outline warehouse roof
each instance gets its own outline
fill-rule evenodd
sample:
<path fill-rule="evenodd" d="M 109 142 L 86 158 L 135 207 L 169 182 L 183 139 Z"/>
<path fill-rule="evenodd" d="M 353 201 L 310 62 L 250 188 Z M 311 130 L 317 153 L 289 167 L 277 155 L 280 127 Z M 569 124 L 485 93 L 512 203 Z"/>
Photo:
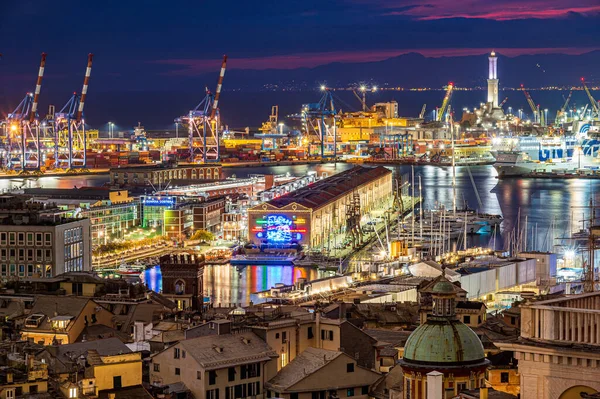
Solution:
<path fill-rule="evenodd" d="M 324 205 L 331 202 L 353 190 L 367 183 L 392 173 L 391 170 L 381 166 L 373 168 L 358 166 L 351 169 L 332 176 L 314 183 L 282 196 L 269 201 L 268 204 L 280 208 L 288 205 L 292 203 L 296 203 L 309 208 L 319 208 Z"/>

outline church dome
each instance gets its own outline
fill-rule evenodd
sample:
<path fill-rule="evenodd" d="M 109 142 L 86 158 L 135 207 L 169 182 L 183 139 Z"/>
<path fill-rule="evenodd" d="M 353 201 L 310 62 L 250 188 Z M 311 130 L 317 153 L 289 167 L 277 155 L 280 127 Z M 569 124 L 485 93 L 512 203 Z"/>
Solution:
<path fill-rule="evenodd" d="M 414 362 L 418 364 L 432 364 L 441 365 L 451 363 L 464 363 L 471 364 L 485 361 L 484 349 L 480 340 L 473 330 L 458 320 L 428 320 L 427 322 L 416 329 L 409 337 L 405 345 L 403 360 L 408 363 Z"/>

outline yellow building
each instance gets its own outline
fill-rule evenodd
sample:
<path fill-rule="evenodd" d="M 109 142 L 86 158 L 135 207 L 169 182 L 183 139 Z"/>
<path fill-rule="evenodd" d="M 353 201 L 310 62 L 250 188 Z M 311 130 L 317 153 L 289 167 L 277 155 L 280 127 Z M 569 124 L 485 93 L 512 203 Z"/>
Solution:
<path fill-rule="evenodd" d="M 69 344 L 75 342 L 87 325 L 103 325 L 114 328 L 113 314 L 92 300 L 87 298 L 42 295 L 37 297 L 32 309 L 21 331 L 21 338 L 45 345 L 50 345 L 54 343 L 63 344 Z"/>
<path fill-rule="evenodd" d="M 85 371 L 88 378 L 94 377 L 96 389 L 98 391 L 123 388 L 142 384 L 142 364 L 141 353 L 137 352 L 133 353 L 127 353 L 103 356 L 98 353 L 99 352 L 94 350 L 87 353 L 87 363 L 90 367 Z"/>
<path fill-rule="evenodd" d="M 359 366 L 354 358 L 342 352 L 315 348 L 308 348 L 264 385 L 271 392 L 266 396 L 287 399 L 311 399 L 342 398 L 351 397 L 361 399 L 369 399 L 369 389 L 382 375 L 369 369 Z"/>
<path fill-rule="evenodd" d="M 30 397 L 28 395 L 43 394 L 48 392 L 48 365 L 40 362 L 34 361 L 32 357 L 26 367 L 26 372 L 20 369 L 7 367 L 0 370 L 0 399 L 12 399 L 22 397 Z"/>

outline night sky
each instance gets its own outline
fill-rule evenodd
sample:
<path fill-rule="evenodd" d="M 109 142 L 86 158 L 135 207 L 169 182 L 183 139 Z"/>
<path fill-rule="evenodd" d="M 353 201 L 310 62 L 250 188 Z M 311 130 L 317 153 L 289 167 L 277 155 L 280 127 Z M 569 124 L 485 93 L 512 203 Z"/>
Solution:
<path fill-rule="evenodd" d="M 507 56 L 554 52 L 576 54 L 600 48 L 600 2 L 596 0 L 397 0 L 209 1 L 142 1 L 21 0 L 0 2 L 0 95 L 0 104 L 33 89 L 40 52 L 48 53 L 43 94 L 64 92 L 65 101 L 69 92 L 80 89 L 87 54 L 92 51 L 96 56 L 89 93 L 158 90 L 168 90 L 173 85 L 182 88 L 187 78 L 218 70 L 224 52 L 230 57 L 229 69 L 252 69 L 312 67 L 333 62 L 377 61 L 412 51 L 432 57 L 481 54 L 492 48 Z"/>

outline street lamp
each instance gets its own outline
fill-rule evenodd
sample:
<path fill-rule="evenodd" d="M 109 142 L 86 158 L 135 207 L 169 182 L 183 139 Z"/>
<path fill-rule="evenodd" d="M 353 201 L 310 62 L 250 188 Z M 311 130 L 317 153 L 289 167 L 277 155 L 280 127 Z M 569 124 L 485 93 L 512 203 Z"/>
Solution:
<path fill-rule="evenodd" d="M 108 123 L 109 127 L 109 138 L 111 138 L 112 140 L 113 136 L 114 130 L 113 130 L 115 125 L 113 124 L 115 123 L 110 122 Z"/>

